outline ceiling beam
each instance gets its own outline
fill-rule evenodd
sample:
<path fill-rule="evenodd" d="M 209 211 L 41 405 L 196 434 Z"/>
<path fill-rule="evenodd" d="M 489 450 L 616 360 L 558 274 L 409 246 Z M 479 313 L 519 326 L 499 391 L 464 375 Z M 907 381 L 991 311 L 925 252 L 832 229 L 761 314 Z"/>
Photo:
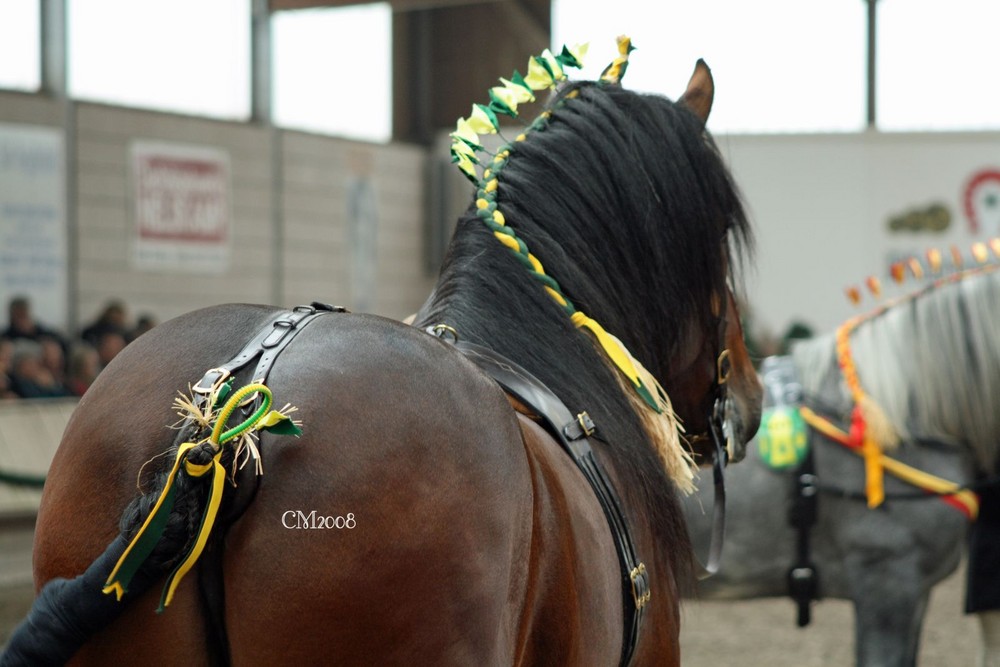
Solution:
<path fill-rule="evenodd" d="M 269 0 L 270 8 L 272 12 L 287 10 L 342 7 L 358 5 L 372 4 L 386 0 Z M 509 2 L 513 0 L 388 0 L 393 12 L 400 12 L 453 7 L 491 2 Z"/>

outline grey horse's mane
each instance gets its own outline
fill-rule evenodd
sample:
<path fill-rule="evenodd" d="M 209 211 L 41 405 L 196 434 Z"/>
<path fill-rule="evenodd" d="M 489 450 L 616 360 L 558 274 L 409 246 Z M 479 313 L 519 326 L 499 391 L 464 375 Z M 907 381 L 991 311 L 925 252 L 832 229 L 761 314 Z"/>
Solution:
<path fill-rule="evenodd" d="M 1000 444 L 1000 266 L 991 265 L 943 279 L 892 305 L 857 326 L 849 339 L 862 388 L 880 405 L 903 442 L 925 437 L 969 446 L 983 470 L 992 470 Z M 819 395 L 825 385 L 829 393 L 830 374 L 837 369 L 834 334 L 829 334 L 798 344 L 793 353 L 806 395 Z M 839 395 L 830 399 L 840 407 L 850 397 L 841 378 Z"/>

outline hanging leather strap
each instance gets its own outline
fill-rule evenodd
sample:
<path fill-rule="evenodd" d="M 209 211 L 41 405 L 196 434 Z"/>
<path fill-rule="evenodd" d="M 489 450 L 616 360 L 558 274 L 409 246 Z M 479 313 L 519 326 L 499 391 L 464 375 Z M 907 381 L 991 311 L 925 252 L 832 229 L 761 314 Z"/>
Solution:
<path fill-rule="evenodd" d="M 638 557 L 621 503 L 613 486 L 594 454 L 588 437 L 596 428 L 586 411 L 574 416 L 561 400 L 539 380 L 518 365 L 487 348 L 460 340 L 453 340 L 455 347 L 512 395 L 540 417 L 549 431 L 566 451 L 582 473 L 596 495 L 608 522 L 615 545 L 622 574 L 622 594 L 624 617 L 624 635 L 620 665 L 629 665 L 638 643 L 643 613 L 651 595 L 648 575 L 645 565 Z"/>

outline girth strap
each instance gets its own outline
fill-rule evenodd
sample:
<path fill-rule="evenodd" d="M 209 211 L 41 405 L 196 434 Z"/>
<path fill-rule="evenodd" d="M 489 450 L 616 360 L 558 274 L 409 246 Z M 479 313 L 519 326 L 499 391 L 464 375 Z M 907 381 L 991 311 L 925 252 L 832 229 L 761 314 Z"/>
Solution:
<path fill-rule="evenodd" d="M 609 524 L 621 567 L 624 620 L 624 636 L 620 665 L 629 665 L 637 645 L 644 609 L 650 598 L 649 578 L 645 566 L 638 557 L 621 504 L 612 484 L 594 454 L 588 437 L 595 427 L 586 412 L 574 416 L 564 403 L 539 380 L 518 365 L 487 348 L 455 339 L 454 346 L 512 395 L 540 416 L 549 430 L 581 471 L 597 497 Z"/>

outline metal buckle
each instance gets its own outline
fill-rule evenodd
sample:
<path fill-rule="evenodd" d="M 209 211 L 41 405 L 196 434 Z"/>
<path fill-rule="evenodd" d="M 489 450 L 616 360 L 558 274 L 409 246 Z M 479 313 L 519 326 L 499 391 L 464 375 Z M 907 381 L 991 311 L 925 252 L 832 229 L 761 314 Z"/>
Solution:
<path fill-rule="evenodd" d="M 640 562 L 636 567 L 631 570 L 630 577 L 634 602 L 637 610 L 643 608 L 649 601 L 651 597 L 651 593 L 644 563 Z"/>
<path fill-rule="evenodd" d="M 443 323 L 440 323 L 427 328 L 428 333 L 442 340 L 446 340 L 450 338 L 450 342 L 454 344 L 458 342 L 459 336 L 455 328 Z"/>
<path fill-rule="evenodd" d="M 192 392 L 207 395 L 218 390 L 221 385 L 230 377 L 230 370 L 223 368 L 214 368 L 207 371 L 195 386 L 192 388 Z"/>
<path fill-rule="evenodd" d="M 731 365 L 729 362 L 730 350 L 727 348 L 722 350 L 717 360 L 717 384 L 721 386 L 725 384 L 728 380 L 732 370 Z"/>
<path fill-rule="evenodd" d="M 588 413 L 585 411 L 578 414 L 576 418 L 585 436 L 590 436 L 594 431 L 596 427 L 593 421 L 590 417 Z"/>

